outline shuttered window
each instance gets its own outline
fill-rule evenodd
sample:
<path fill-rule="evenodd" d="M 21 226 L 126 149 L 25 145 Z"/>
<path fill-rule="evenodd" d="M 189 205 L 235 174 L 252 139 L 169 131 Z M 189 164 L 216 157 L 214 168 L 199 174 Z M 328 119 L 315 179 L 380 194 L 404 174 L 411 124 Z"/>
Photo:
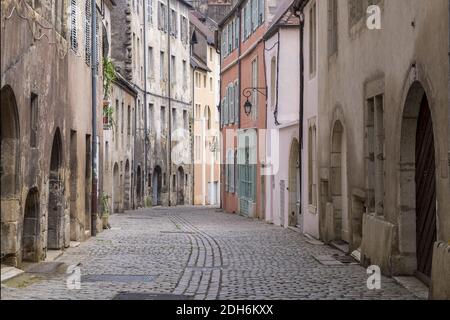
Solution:
<path fill-rule="evenodd" d="M 153 21 L 153 0 L 147 0 L 147 22 L 151 25 Z"/>
<path fill-rule="evenodd" d="M 229 117 L 229 121 L 230 123 L 234 123 L 235 117 L 235 110 L 234 105 L 235 101 L 234 96 L 234 86 L 232 83 L 229 88 L 229 102 L 230 100 L 229 107 L 230 113 Z"/>
<path fill-rule="evenodd" d="M 91 21 L 92 17 L 91 12 L 91 1 L 89 0 L 85 0 L 85 60 L 86 64 L 91 65 Z"/>
<path fill-rule="evenodd" d="M 227 87 L 226 94 L 224 101 L 224 125 L 227 125 L 229 121 L 229 115 L 228 117 L 229 112 L 228 103 L 228 89 Z"/>
<path fill-rule="evenodd" d="M 260 25 L 264 22 L 265 8 L 265 1 L 263 0 L 257 0 L 259 1 L 258 6 L 258 25 Z"/>
<path fill-rule="evenodd" d="M 239 119 L 240 106 L 239 95 L 240 97 L 239 90 L 239 80 L 236 80 L 234 88 L 234 109 L 235 107 L 234 116 L 234 122 L 237 123 L 238 123 Z"/>
<path fill-rule="evenodd" d="M 258 1 L 260 0 L 250 0 L 252 1 L 251 8 L 252 15 L 251 20 L 251 30 L 252 32 L 256 30 L 258 26 Z"/>
<path fill-rule="evenodd" d="M 78 49 L 78 31 L 77 33 L 78 24 L 77 19 L 78 21 L 78 13 L 77 0 L 71 0 L 71 24 L 70 28 L 71 40 L 71 49 L 75 51 L 75 53 Z"/>

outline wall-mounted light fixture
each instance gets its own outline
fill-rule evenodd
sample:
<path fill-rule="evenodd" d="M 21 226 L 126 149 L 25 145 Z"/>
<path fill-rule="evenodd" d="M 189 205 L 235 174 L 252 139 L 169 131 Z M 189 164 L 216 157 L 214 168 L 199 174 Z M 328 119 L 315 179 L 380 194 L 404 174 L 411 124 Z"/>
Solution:
<path fill-rule="evenodd" d="M 258 87 L 260 88 L 255 87 L 253 88 L 247 88 L 243 90 L 243 94 L 245 98 L 246 96 L 246 101 L 244 105 L 244 110 L 247 116 L 248 116 L 251 114 L 252 104 L 249 99 L 255 91 L 260 94 L 261 94 L 265 97 L 267 97 L 267 87 Z"/>

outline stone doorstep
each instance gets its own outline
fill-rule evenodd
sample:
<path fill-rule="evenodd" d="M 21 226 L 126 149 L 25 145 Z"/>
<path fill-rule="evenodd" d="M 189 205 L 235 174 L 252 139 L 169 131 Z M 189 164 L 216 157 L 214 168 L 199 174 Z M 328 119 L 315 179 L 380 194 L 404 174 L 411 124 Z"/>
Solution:
<path fill-rule="evenodd" d="M 1 267 L 1 282 L 11 279 L 23 273 L 24 273 L 24 271 L 20 269 L 13 267 Z"/>
<path fill-rule="evenodd" d="M 44 262 L 52 262 L 54 261 L 61 256 L 64 252 L 63 250 L 48 250 Z"/>
<path fill-rule="evenodd" d="M 418 298 L 426 300 L 429 299 L 429 288 L 417 278 L 412 276 L 396 276 L 398 277 L 393 277 L 393 278 L 396 282 Z"/>

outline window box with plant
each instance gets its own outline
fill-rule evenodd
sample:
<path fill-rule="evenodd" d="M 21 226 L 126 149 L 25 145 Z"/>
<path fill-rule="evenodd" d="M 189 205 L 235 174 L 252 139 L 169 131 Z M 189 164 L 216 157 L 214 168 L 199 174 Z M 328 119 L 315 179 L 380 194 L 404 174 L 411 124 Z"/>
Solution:
<path fill-rule="evenodd" d="M 114 64 L 112 62 L 109 58 L 103 58 L 103 86 L 104 92 L 103 115 L 103 125 L 105 130 L 111 129 L 114 125 L 113 115 L 114 111 L 110 104 L 109 98 L 110 98 L 113 80 L 114 82 L 117 78 L 117 75 Z"/>

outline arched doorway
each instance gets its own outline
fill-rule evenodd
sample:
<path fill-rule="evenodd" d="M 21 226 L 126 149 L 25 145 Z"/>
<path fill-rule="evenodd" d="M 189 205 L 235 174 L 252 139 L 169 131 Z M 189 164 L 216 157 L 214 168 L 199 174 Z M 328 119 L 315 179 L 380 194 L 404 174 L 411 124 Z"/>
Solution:
<path fill-rule="evenodd" d="M 49 192 L 48 213 L 47 244 L 47 249 L 61 249 L 63 246 L 63 221 L 64 201 L 63 192 L 62 165 L 62 142 L 59 127 L 55 133 L 51 153 L 49 177 Z"/>
<path fill-rule="evenodd" d="M 115 163 L 113 169 L 113 194 L 112 198 L 113 202 L 113 211 L 114 213 L 118 213 L 120 208 L 119 209 L 120 203 L 120 190 L 119 171 L 119 167 L 118 163 Z"/>
<path fill-rule="evenodd" d="M 349 243 L 350 241 L 350 230 L 348 206 L 347 166 L 346 135 L 342 124 L 339 120 L 334 123 L 332 134 L 331 156 L 330 167 L 331 192 L 333 208 L 333 214 L 334 240 L 340 240 Z"/>
<path fill-rule="evenodd" d="M 177 171 L 177 205 L 184 205 L 184 199 L 185 193 L 184 195 L 185 189 L 184 191 L 185 184 L 184 173 L 184 169 L 181 167 L 179 167 Z"/>
<path fill-rule="evenodd" d="M 25 205 L 23 226 L 22 235 L 22 261 L 38 262 L 39 258 L 38 253 L 39 231 L 40 227 L 39 221 L 40 219 L 39 210 L 39 194 L 37 188 L 32 188 L 29 192 L 26 199 Z"/>
<path fill-rule="evenodd" d="M 299 189 L 300 191 L 299 182 L 299 144 L 297 139 L 294 139 L 291 144 L 289 162 L 289 226 L 297 226 L 299 223 L 299 214 L 300 198 Z M 284 215 L 284 212 L 280 213 Z"/>
<path fill-rule="evenodd" d="M 20 150 L 19 143 L 20 139 L 19 120 L 17 106 L 15 96 L 13 90 L 8 86 L 4 86 L 1 90 L 0 129 L 1 151 L 1 163 L 0 167 L 1 185 L 1 263 L 16 265 L 16 255 L 17 249 L 15 245 L 16 241 L 10 241 L 17 238 L 17 234 L 14 233 L 15 228 L 13 226 L 15 219 L 19 219 L 20 206 L 19 195 L 19 184 Z M 11 211 L 16 213 L 13 219 L 6 219 L 6 215 L 10 215 Z"/>
<path fill-rule="evenodd" d="M 154 205 L 158 206 L 162 204 L 161 196 L 162 178 L 162 171 L 160 166 L 156 166 L 153 173 L 152 190 L 152 195 L 153 199 L 152 201 L 153 205 Z"/>
<path fill-rule="evenodd" d="M 125 210 L 129 210 L 130 208 L 130 200 L 131 190 L 130 171 L 130 167 L 129 160 L 127 160 L 125 166 L 125 170 L 124 189 L 124 208 Z"/>
<path fill-rule="evenodd" d="M 433 246 L 437 238 L 436 215 L 436 168 L 433 123 L 428 98 L 421 84 L 416 81 L 410 89 L 406 102 L 402 120 L 400 167 L 400 193 L 401 199 L 400 204 L 401 224 L 415 226 L 415 232 L 402 232 L 400 241 L 402 248 L 411 248 L 417 260 L 416 274 L 427 283 L 431 275 Z"/>
<path fill-rule="evenodd" d="M 142 174 L 141 167 L 139 166 L 137 167 L 136 180 L 136 191 L 137 201 L 138 207 L 142 207 Z"/>

